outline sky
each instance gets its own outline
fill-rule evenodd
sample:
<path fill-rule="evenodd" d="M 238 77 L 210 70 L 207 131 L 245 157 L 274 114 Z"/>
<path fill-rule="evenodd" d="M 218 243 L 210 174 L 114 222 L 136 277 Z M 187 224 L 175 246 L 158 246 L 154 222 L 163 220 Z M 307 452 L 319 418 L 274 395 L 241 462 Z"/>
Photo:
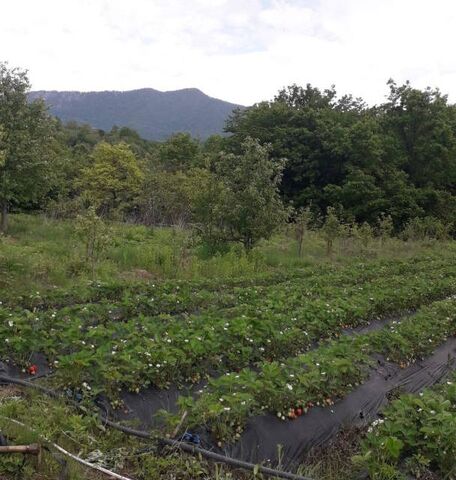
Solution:
<path fill-rule="evenodd" d="M 393 77 L 399 84 L 409 79 L 417 88 L 438 87 L 456 103 L 456 0 L 130 0 L 0 0 L 0 60 L 28 70 L 33 90 L 127 90 L 149 87 L 161 90 L 174 90 L 182 88 L 198 88 L 210 96 L 245 105 L 273 98 L 279 89 L 293 83 L 327 88 L 334 84 L 340 94 L 348 93 L 362 97 L 370 104 L 382 102 L 387 94 L 386 80 Z"/>

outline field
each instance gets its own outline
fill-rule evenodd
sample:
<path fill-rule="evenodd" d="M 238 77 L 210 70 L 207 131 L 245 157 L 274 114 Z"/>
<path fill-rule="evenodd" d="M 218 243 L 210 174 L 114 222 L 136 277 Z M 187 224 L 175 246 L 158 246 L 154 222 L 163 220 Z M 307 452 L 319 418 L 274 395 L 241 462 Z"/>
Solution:
<path fill-rule="evenodd" d="M 373 479 L 400 479 L 411 473 L 418 478 L 456 478 L 456 417 L 453 375 L 456 346 L 456 246 L 453 242 L 385 240 L 341 240 L 329 258 L 319 232 L 308 233 L 300 257 L 291 232 L 283 232 L 247 254 L 237 248 L 210 258 L 186 230 L 112 225 L 112 240 L 93 271 L 84 262 L 84 246 L 70 223 L 19 214 L 12 217 L 10 235 L 0 239 L 0 354 L 4 372 L 65 393 L 66 402 L 9 385 L 0 391 L 0 428 L 16 442 L 40 439 L 39 434 L 83 457 L 134 478 L 245 478 L 262 476 L 257 468 L 251 474 L 137 440 L 99 425 L 93 414 L 101 404 L 110 417 L 158 437 L 180 439 L 184 434 L 198 446 L 242 460 L 319 479 L 354 478 L 365 473 Z M 48 453 L 38 467 L 34 459 L 0 458 L 0 466 L 13 478 L 54 478 L 63 467 Z M 91 478 L 92 474 L 71 463 L 67 478 Z M 350 448 L 343 444 L 344 435 L 350 437 Z M 10 423 L 12 418 L 34 429 Z M 333 453 L 348 448 L 346 456 Z"/>

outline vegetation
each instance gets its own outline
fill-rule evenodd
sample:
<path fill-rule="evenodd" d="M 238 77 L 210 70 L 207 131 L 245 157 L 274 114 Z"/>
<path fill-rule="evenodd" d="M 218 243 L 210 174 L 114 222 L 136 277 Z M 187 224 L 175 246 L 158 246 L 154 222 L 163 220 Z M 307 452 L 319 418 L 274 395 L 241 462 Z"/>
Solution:
<path fill-rule="evenodd" d="M 272 102 L 263 102 L 244 110 L 238 110 L 227 125 L 227 131 L 232 134 L 227 140 L 230 147 L 237 150 L 246 136 L 252 136 L 273 146 L 272 158 L 287 158 L 281 188 L 284 198 L 298 207 L 312 204 L 314 212 L 321 213 L 329 206 L 342 205 L 346 219 L 355 218 L 358 223 L 367 222 L 374 225 L 382 214 L 391 216 L 396 230 L 402 229 L 409 219 L 428 216 L 437 217 L 447 224 L 454 222 L 456 172 L 455 159 L 456 138 L 455 133 L 456 110 L 438 90 L 417 90 L 408 83 L 401 86 L 389 81 L 390 94 L 385 104 L 369 108 L 361 100 L 346 96 L 338 98 L 334 89 L 322 91 L 309 85 L 304 88 L 294 85 L 281 91 Z"/>
<path fill-rule="evenodd" d="M 437 471 L 444 478 L 454 478 L 456 472 L 454 459 L 456 451 L 454 433 L 456 426 L 456 385 L 452 378 L 443 385 L 434 389 L 429 389 L 417 395 L 404 395 L 390 405 L 384 412 L 385 417 L 374 422 L 369 429 L 368 434 L 362 445 L 362 453 L 353 459 L 358 465 L 367 466 L 372 479 L 395 479 L 400 480 L 407 478 L 407 474 L 413 475 L 417 478 L 426 478 L 433 471 Z"/>
<path fill-rule="evenodd" d="M 93 164 L 83 171 L 81 182 L 82 186 L 82 194 L 85 199 L 107 218 L 124 213 L 139 196 L 143 180 L 143 175 L 134 154 L 126 144 L 122 143 L 111 145 L 105 142 L 100 142 L 93 150 Z"/>
<path fill-rule="evenodd" d="M 438 90 L 417 90 L 407 83 L 401 86 L 389 81 L 390 94 L 386 103 L 372 108 L 349 96 L 338 97 L 334 89 L 322 91 L 307 84 L 305 88 L 294 85 L 280 91 L 274 100 L 236 111 L 226 125 L 227 137 L 213 136 L 202 142 L 185 133 L 177 133 L 161 143 L 144 140 L 132 129 L 115 127 L 109 132 L 71 123 L 65 125 L 47 117 L 42 102 L 26 103 L 29 84 L 25 73 L 2 64 L 2 92 L 11 100 L 2 102 L 1 136 L 2 148 L 2 205 L 14 211 L 46 210 L 52 216 L 73 218 L 91 204 L 101 216 L 149 224 L 195 226 L 204 240 L 220 249 L 226 241 L 241 243 L 248 249 L 259 239 L 269 237 L 292 209 L 310 209 L 311 217 L 305 221 L 313 227 L 323 224 L 328 212 L 334 212 L 343 225 L 363 225 L 363 235 L 368 225 L 377 231 L 385 229 L 408 238 L 412 236 L 441 238 L 455 235 L 456 197 L 456 110 Z M 328 254 L 331 250 L 331 235 L 328 231 Z"/>
<path fill-rule="evenodd" d="M 8 69 L 6 64 L 0 63 L 0 216 L 0 233 L 7 231 L 8 223 L 8 215 L 10 207 L 15 204 L 29 205 L 40 200 L 49 190 L 50 186 L 49 177 L 52 171 L 51 162 L 53 154 L 51 130 L 52 122 L 48 117 L 43 103 L 39 102 L 27 103 L 27 91 L 30 87 L 26 74 L 22 71 L 17 69 Z"/>
<path fill-rule="evenodd" d="M 281 362 L 273 361 L 262 363 L 258 374 L 251 370 L 246 369 L 237 374 L 231 374 L 211 381 L 208 390 L 194 402 L 190 398 L 182 399 L 182 406 L 191 412 L 190 426 L 205 425 L 221 440 L 232 440 L 241 433 L 248 416 L 268 411 L 275 413 L 284 420 L 296 409 L 302 409 L 305 413 L 314 405 L 330 406 L 365 378 L 372 353 L 380 353 L 404 366 L 429 353 L 449 336 L 454 335 L 456 314 L 455 301 L 451 300 L 433 304 L 430 308 L 424 308 L 416 315 L 398 325 L 394 325 L 389 329 L 354 337 L 343 337 L 310 353 L 299 355 Z M 281 333 L 289 334 L 289 328 Z"/>
<path fill-rule="evenodd" d="M 251 417 L 270 413 L 288 423 L 316 406 L 328 408 L 366 381 L 378 355 L 401 368 L 419 368 L 419 361 L 456 334 L 456 248 L 454 243 L 456 210 L 456 110 L 439 91 L 389 83 L 390 96 L 385 104 L 372 108 L 349 96 L 337 98 L 335 91 L 293 86 L 280 92 L 275 99 L 235 113 L 227 125 L 227 137 L 214 136 L 202 142 L 180 132 L 161 142 L 149 142 L 129 128 L 114 128 L 109 132 L 52 119 L 40 102 L 26 103 L 29 82 L 25 73 L 0 64 L 0 203 L 3 213 L 0 240 L 0 358 L 28 376 L 51 373 L 35 381 L 65 392 L 72 404 L 11 388 L 0 388 L 0 426 L 14 442 L 57 442 L 69 450 L 135 478 L 250 478 L 234 471 L 143 443 L 109 431 L 95 421 L 96 402 L 103 398 L 114 416 L 124 409 L 123 394 L 186 386 L 196 394 L 180 394 L 176 412 L 152 412 L 163 417 L 154 435 L 179 437 L 179 432 L 202 432 L 211 448 L 237 442 Z M 419 396 L 404 395 L 386 407 L 386 419 L 357 434 L 348 454 L 319 462 L 307 459 L 301 468 L 321 480 L 350 479 L 360 472 L 374 479 L 454 478 L 454 386 L 451 381 Z M 55 458 L 46 452 L 42 463 L 11 456 L 0 457 L 0 471 L 12 478 L 51 479 L 65 475 Z M 98 478 L 71 463 L 69 478 Z"/>
<path fill-rule="evenodd" d="M 240 242 L 247 250 L 251 250 L 259 240 L 269 238 L 273 232 L 282 226 L 287 219 L 287 211 L 279 197 L 278 188 L 283 168 L 283 163 L 275 163 L 270 159 L 267 146 L 262 146 L 255 140 L 248 138 L 243 142 L 241 155 L 223 154 L 214 162 L 213 173 L 207 180 L 206 191 L 197 197 L 197 208 L 196 219 L 202 226 L 202 239 L 215 250 L 221 245 L 225 245 L 229 242 Z"/>

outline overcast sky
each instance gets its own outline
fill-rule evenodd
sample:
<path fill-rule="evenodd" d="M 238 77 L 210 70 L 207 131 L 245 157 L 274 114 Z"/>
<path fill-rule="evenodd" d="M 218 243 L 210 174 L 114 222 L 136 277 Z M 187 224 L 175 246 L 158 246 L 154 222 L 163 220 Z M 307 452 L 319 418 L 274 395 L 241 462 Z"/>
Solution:
<path fill-rule="evenodd" d="M 33 89 L 78 90 L 126 90 L 145 87 L 167 90 L 195 87 L 214 97 L 246 105 L 272 98 L 279 88 L 294 82 L 303 85 L 309 82 L 324 89 L 334 83 L 338 92 L 361 96 L 371 104 L 382 101 L 387 92 L 386 81 L 391 77 L 400 82 L 410 79 L 417 87 L 438 86 L 456 102 L 456 0 L 131 0 L 0 0 L 0 60 L 7 60 L 10 65 L 28 69 Z"/>

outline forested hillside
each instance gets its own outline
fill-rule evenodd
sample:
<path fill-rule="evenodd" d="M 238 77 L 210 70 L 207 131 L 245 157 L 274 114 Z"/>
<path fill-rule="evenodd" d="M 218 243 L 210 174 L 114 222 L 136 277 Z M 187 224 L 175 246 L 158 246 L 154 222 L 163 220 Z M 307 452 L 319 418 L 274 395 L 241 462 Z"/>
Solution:
<path fill-rule="evenodd" d="M 180 90 L 163 92 L 149 88 L 123 92 L 115 91 L 89 92 L 61 91 L 35 91 L 28 94 L 31 101 L 41 97 L 49 107 L 51 113 L 63 121 L 75 121 L 89 124 L 93 127 L 108 130 L 115 126 L 125 126 L 136 130 L 144 138 L 152 140 L 159 140 L 164 139 L 177 132 L 187 132 L 196 137 L 205 139 L 212 134 L 221 133 L 227 118 L 237 105 L 207 96 L 198 89 L 191 88 Z"/>

